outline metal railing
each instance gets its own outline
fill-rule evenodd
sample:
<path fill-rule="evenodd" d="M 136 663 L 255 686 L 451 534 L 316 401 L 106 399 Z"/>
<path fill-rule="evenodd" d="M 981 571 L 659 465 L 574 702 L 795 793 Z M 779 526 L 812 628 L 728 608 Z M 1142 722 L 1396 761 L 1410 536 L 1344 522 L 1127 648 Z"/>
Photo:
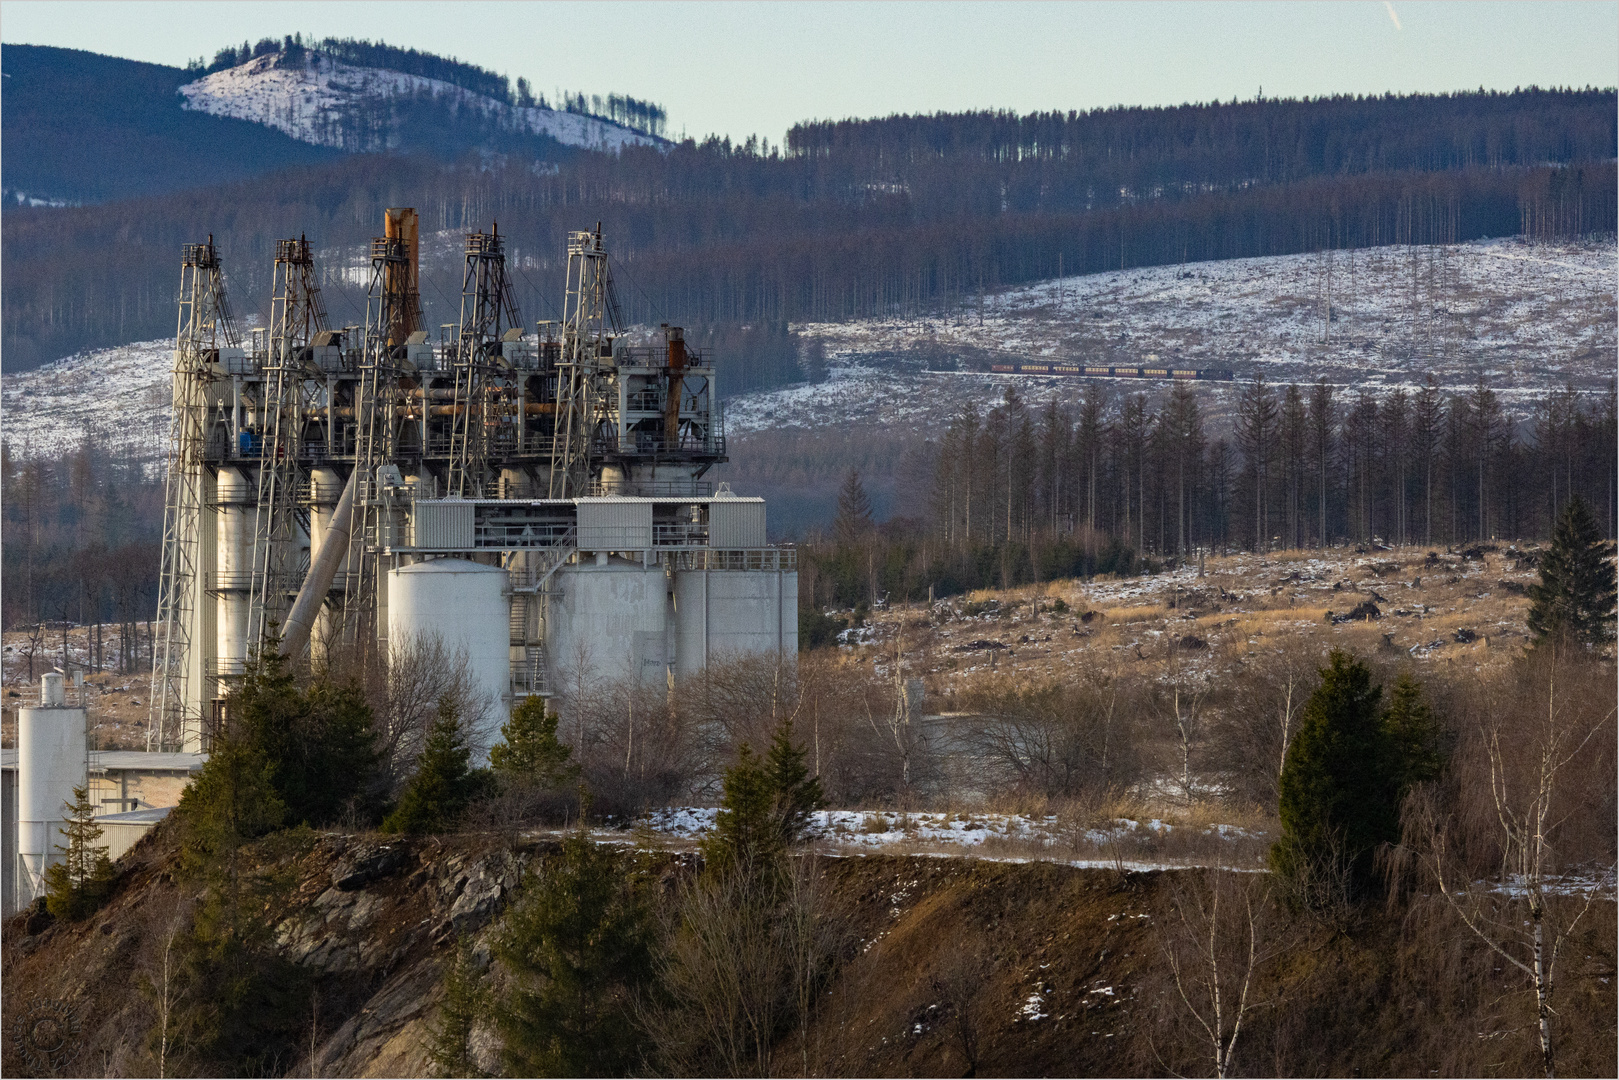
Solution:
<path fill-rule="evenodd" d="M 664 523 L 653 522 L 653 547 L 706 547 L 709 539 L 709 529 L 707 523 L 681 522 Z"/>
<path fill-rule="evenodd" d="M 540 647 L 526 648 L 524 657 L 511 661 L 511 686 L 514 696 L 550 696 L 544 649 Z"/>
<path fill-rule="evenodd" d="M 778 571 L 789 572 L 797 570 L 797 549 L 789 547 L 740 549 L 689 549 L 667 551 L 663 556 L 675 570 L 748 571 Z"/>
<path fill-rule="evenodd" d="M 621 436 L 597 436 L 593 441 L 593 452 L 599 454 L 683 454 L 724 455 L 726 451 L 726 437 L 721 434 L 704 436 L 684 435 L 676 439 L 666 439 L 657 434 L 632 432 Z"/>

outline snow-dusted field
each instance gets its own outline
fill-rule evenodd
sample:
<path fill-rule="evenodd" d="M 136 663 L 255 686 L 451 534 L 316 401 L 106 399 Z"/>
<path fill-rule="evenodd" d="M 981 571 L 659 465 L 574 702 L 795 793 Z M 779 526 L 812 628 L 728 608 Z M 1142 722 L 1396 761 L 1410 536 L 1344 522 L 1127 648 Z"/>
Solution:
<path fill-rule="evenodd" d="M 742 395 L 725 402 L 727 433 L 858 425 L 903 429 L 936 425 L 968 409 L 985 409 L 1014 384 L 1032 405 L 1077 400 L 1088 380 L 921 370 L 922 361 L 953 364 L 956 358 L 1084 356 L 1122 365 L 1154 362 L 1235 369 L 1241 379 L 1261 373 L 1272 383 L 1325 377 L 1339 386 L 1379 391 L 1418 385 L 1431 371 L 1448 389 L 1463 390 L 1486 378 L 1509 410 L 1521 416 L 1535 398 L 1566 383 L 1597 392 L 1616 371 L 1619 262 L 1613 242 L 1549 245 L 1500 239 L 1417 253 L 1394 247 L 1339 254 L 1334 258 L 1331 338 L 1324 341 L 1326 261 L 1313 254 L 1143 269 L 1042 282 L 985 298 L 981 321 L 976 308 L 951 315 L 808 324 L 796 328 L 825 342 L 832 369 L 826 382 Z M 14 451 L 55 452 L 76 442 L 87 424 L 95 423 L 131 455 L 154 456 L 166 431 L 170 341 L 158 340 L 76 355 L 33 372 L 7 376 L 0 390 L 6 437 Z M 462 234 L 443 231 L 424 238 L 425 259 L 453 259 Z M 1217 417 L 1235 395 L 1237 384 L 1198 383 L 1206 408 Z M 353 285 L 368 282 L 363 251 L 326 253 L 328 260 L 354 264 Z M 1162 382 L 1110 380 L 1120 392 L 1164 392 Z"/>
<path fill-rule="evenodd" d="M 0 430 L 11 451 L 21 456 L 56 455 L 76 447 L 89 432 L 95 433 L 111 454 L 133 461 L 153 462 L 162 456 L 169 431 L 170 375 L 174 339 L 161 339 L 79 354 L 34 371 L 6 376 L 0 383 Z"/>
<path fill-rule="evenodd" d="M 497 120 L 508 129 L 553 137 L 566 145 L 613 150 L 636 144 L 657 144 L 659 140 L 606 121 L 550 109 L 516 107 L 444 81 L 387 70 L 350 65 L 313 53 L 307 64 L 289 68 L 275 67 L 280 54 L 270 54 L 181 86 L 184 108 L 267 125 L 305 143 L 343 148 L 346 134 L 334 118 L 367 103 L 424 95 Z"/>
<path fill-rule="evenodd" d="M 1261 374 L 1272 383 L 1325 379 L 1340 386 L 1381 391 L 1419 385 L 1431 372 L 1449 389 L 1468 389 L 1485 378 L 1509 409 L 1520 410 L 1534 397 L 1567 383 L 1598 390 L 1616 371 L 1619 259 L 1613 241 L 1544 245 L 1506 238 L 1431 250 L 1390 247 L 1336 253 L 1330 261 L 1332 322 L 1326 321 L 1329 260 L 1323 255 L 1294 255 L 1159 267 L 1066 278 L 1003 291 L 954 313 L 802 325 L 796 329 L 823 340 L 833 372 L 826 383 L 744 395 L 727 404 L 729 433 L 854 422 L 885 425 L 930 423 L 991 404 L 1013 383 L 1033 404 L 1077 398 L 1087 380 L 1036 376 L 994 376 L 919 369 L 953 366 L 958 359 L 1076 359 L 1115 365 L 1165 365 L 1233 369 L 1241 380 Z M 1197 384 L 1217 413 L 1235 391 L 1232 384 Z M 1115 390 L 1161 392 L 1163 382 L 1113 380 Z"/>

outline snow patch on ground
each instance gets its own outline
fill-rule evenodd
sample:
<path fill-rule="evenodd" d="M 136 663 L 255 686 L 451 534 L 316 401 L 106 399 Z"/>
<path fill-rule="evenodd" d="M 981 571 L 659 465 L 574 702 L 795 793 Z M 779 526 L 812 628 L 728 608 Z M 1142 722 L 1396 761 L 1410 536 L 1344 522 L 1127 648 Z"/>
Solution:
<path fill-rule="evenodd" d="M 880 850 L 901 845 L 925 845 L 980 849 L 993 840 L 1023 841 L 1037 846 L 1072 845 L 1075 840 L 1101 845 L 1145 833 L 1166 834 L 1177 827 L 1158 820 L 1140 822 L 1127 818 L 1116 818 L 1111 827 L 1083 829 L 1078 836 L 1054 815 L 1040 817 L 993 813 L 907 813 L 890 810 L 829 810 L 812 812 L 805 834 L 807 841 L 851 849 Z M 699 839 L 714 828 L 717 809 L 704 807 L 671 807 L 649 811 L 641 820 L 655 833 L 686 840 Z M 1225 839 L 1246 839 L 1255 834 L 1231 825 L 1216 825 L 1201 831 Z"/>

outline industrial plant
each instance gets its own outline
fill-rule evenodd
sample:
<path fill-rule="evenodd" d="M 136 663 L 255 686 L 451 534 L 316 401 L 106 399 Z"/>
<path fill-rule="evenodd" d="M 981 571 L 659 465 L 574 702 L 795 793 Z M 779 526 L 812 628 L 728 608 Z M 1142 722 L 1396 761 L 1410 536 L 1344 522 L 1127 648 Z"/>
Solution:
<path fill-rule="evenodd" d="M 765 505 L 703 479 L 727 455 L 722 415 L 710 359 L 686 346 L 681 326 L 659 327 L 651 345 L 634 345 L 620 326 L 608 253 L 600 228 L 569 234 L 562 320 L 525 326 L 516 305 L 498 225 L 466 236 L 459 322 L 425 328 L 418 291 L 418 217 L 413 209 L 388 209 L 383 236 L 373 239 L 365 325 L 332 327 L 322 302 L 310 244 L 303 238 L 277 242 L 269 324 L 244 336 L 233 319 L 213 238 L 183 249 L 149 749 L 198 752 L 255 649 L 277 648 L 284 656 L 390 658 L 431 637 L 465 661 L 495 723 L 524 695 L 548 695 L 561 678 L 669 684 L 723 654 L 797 653 L 795 550 L 766 544 Z"/>

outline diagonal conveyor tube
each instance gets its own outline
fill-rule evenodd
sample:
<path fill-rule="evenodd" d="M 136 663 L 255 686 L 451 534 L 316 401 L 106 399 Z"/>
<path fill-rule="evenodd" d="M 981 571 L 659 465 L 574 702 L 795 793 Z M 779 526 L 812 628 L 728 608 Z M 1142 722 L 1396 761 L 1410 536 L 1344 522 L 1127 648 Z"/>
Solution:
<path fill-rule="evenodd" d="M 314 624 L 337 571 L 347 553 L 356 489 L 361 470 L 356 468 L 351 475 L 338 502 L 316 559 L 312 564 L 286 622 L 279 650 L 282 656 L 298 656 L 308 643 Z"/>

